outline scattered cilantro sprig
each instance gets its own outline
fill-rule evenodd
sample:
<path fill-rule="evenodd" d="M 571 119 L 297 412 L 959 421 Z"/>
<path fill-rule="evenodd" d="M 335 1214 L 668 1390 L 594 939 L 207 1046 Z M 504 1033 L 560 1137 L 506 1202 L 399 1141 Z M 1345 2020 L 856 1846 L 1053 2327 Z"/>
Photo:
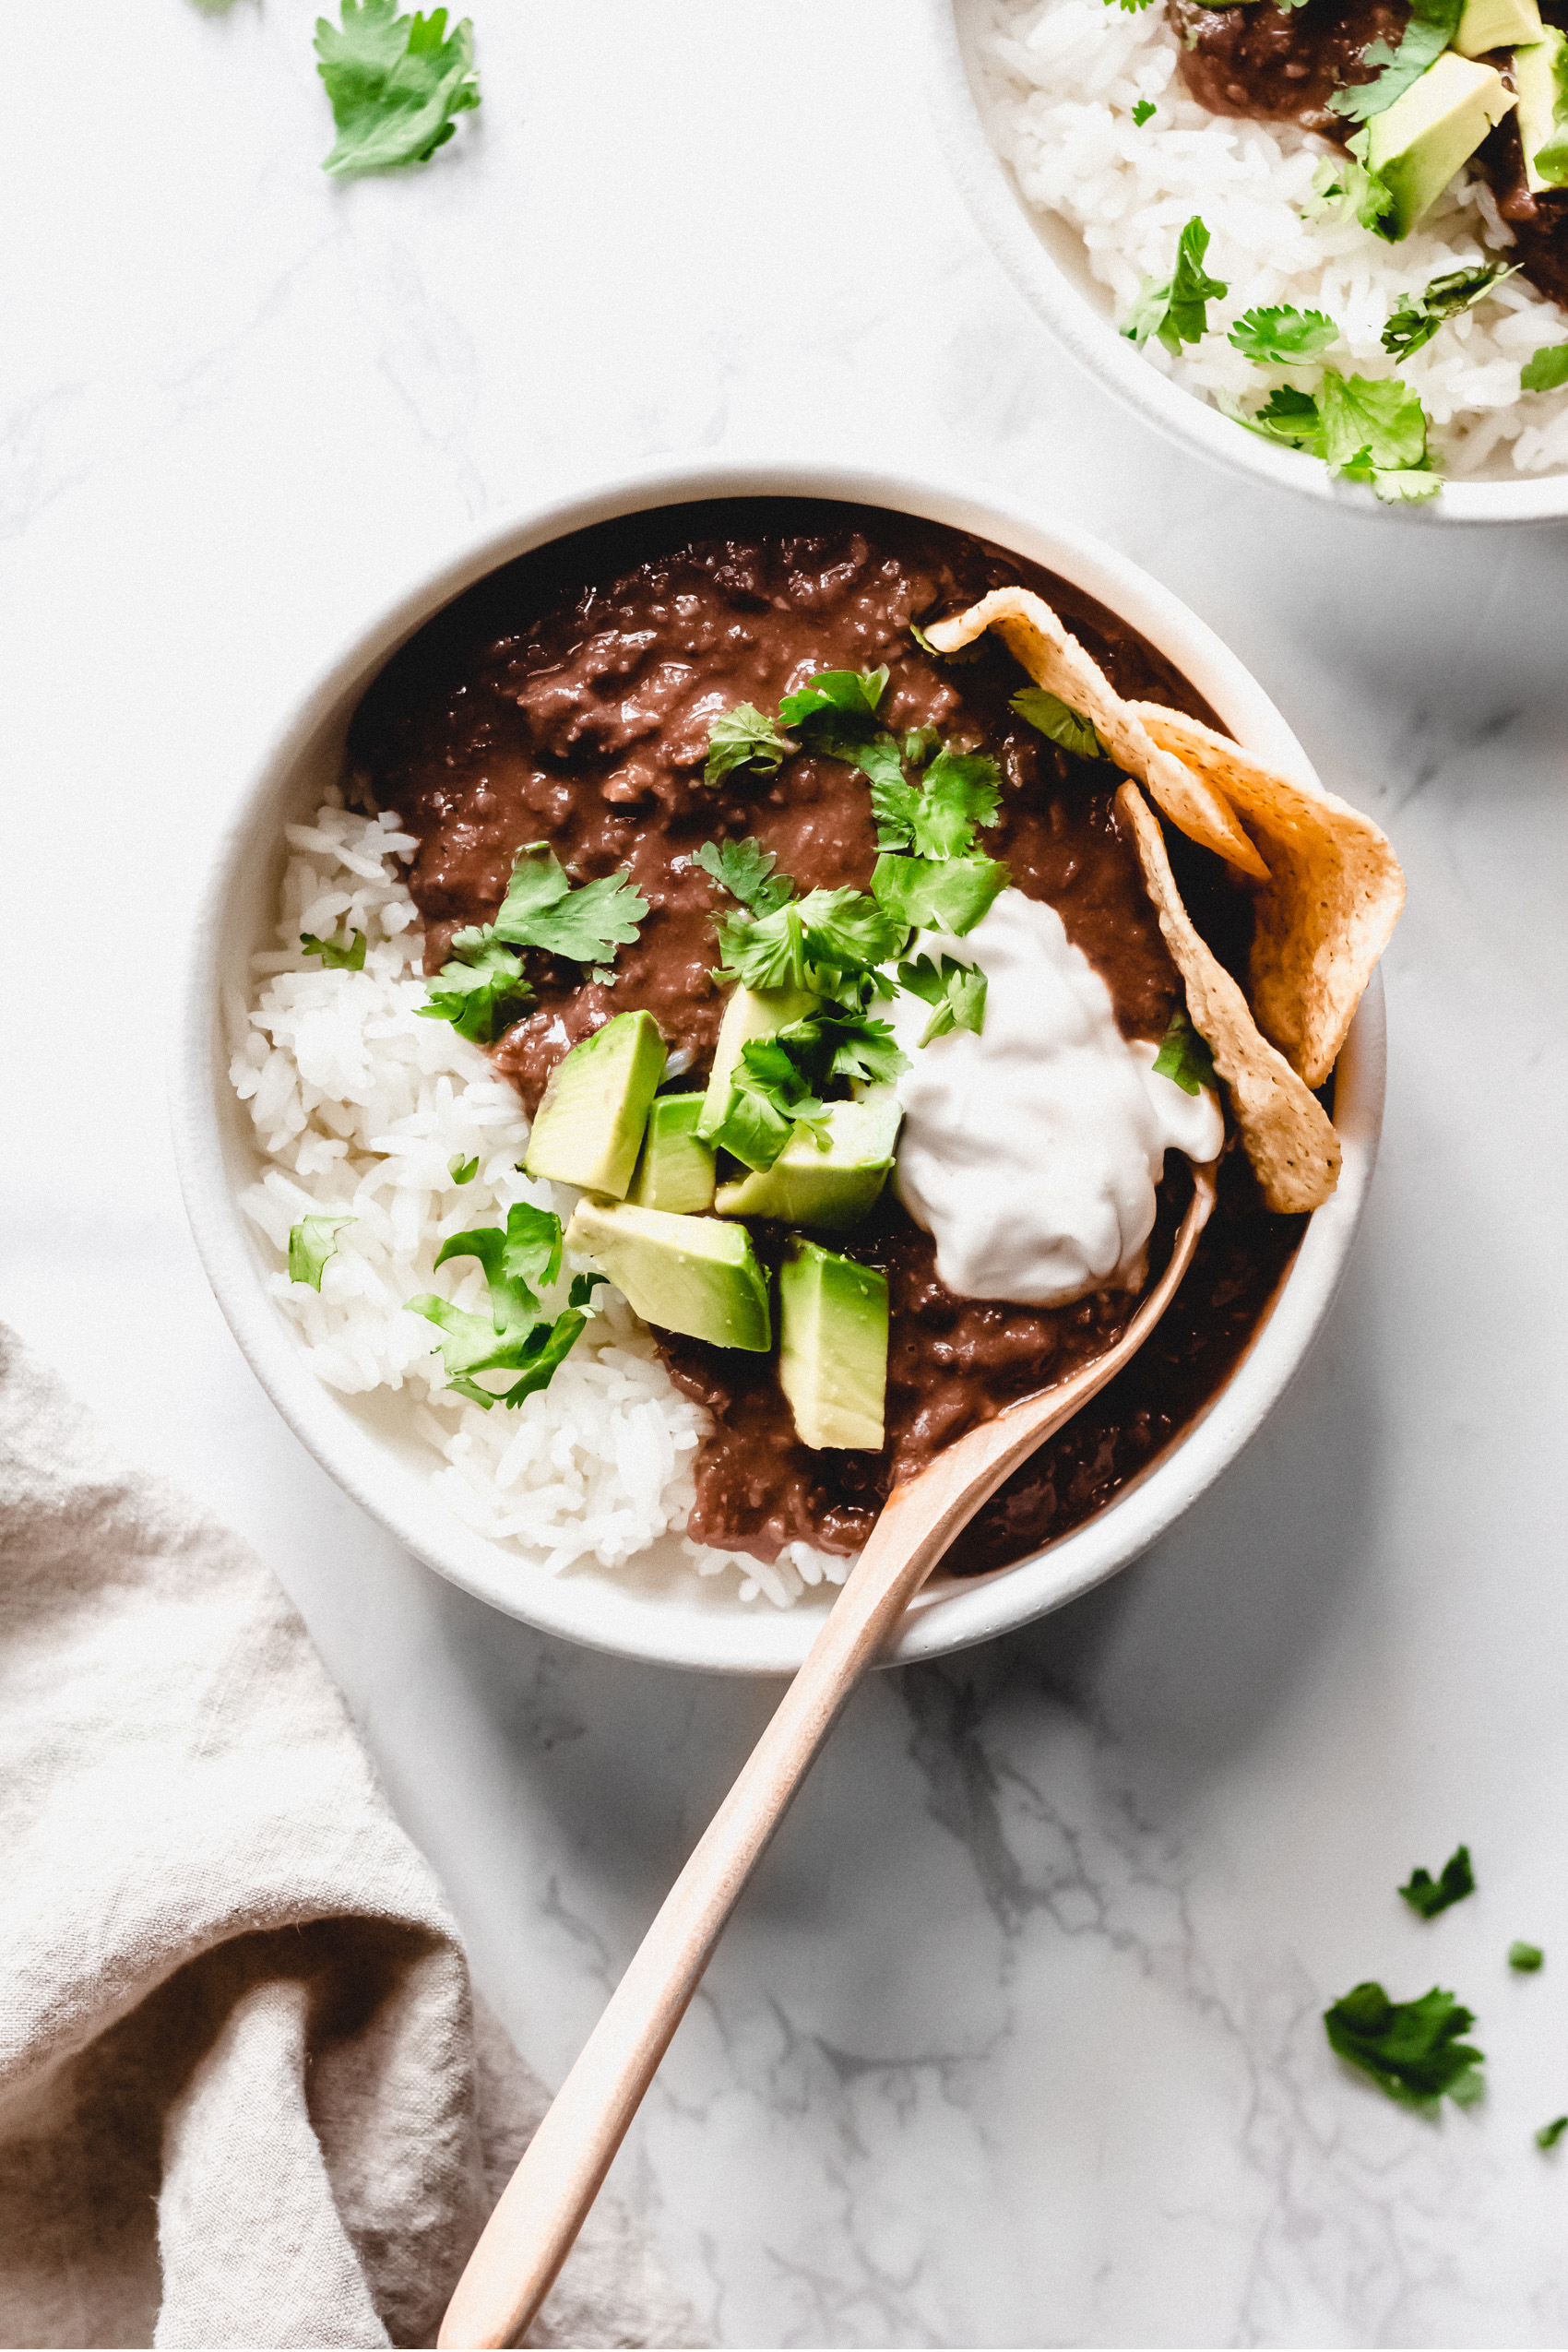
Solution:
<path fill-rule="evenodd" d="M 1538 348 L 1521 368 L 1521 389 L 1530 391 L 1544 391 L 1557 388 L 1568 382 L 1568 342 Z"/>
<path fill-rule="evenodd" d="M 1518 1973 L 1534 1974 L 1543 1967 L 1545 1954 L 1542 1948 L 1522 1941 L 1515 1941 L 1510 1945 L 1507 1959 L 1510 1968 Z"/>
<path fill-rule="evenodd" d="M 465 927 L 453 936 L 450 958 L 428 987 L 428 1003 L 418 1009 L 422 1016 L 449 1021 L 460 1034 L 480 1044 L 493 1043 L 532 1003 L 533 992 L 522 970 L 519 950 L 534 947 L 590 967 L 594 979 L 612 981 L 615 948 L 635 939 L 649 907 L 624 871 L 576 886 L 547 843 L 524 844 L 517 854 L 506 896 L 492 925 Z"/>
<path fill-rule="evenodd" d="M 1419 395 L 1398 378 L 1346 377 L 1327 368 L 1315 395 L 1286 386 L 1277 388 L 1253 418 L 1241 420 L 1265 437 L 1321 457 L 1335 475 L 1369 483 L 1381 502 L 1392 504 L 1424 499 L 1441 488 L 1441 478 L 1431 465 L 1428 444 L 1429 422 Z"/>
<path fill-rule="evenodd" d="M 318 18 L 315 42 L 319 73 L 332 108 L 338 137 L 322 168 L 334 176 L 344 177 L 424 162 L 455 135 L 455 115 L 478 107 L 481 99 L 474 64 L 472 22 L 465 18 L 446 34 L 446 7 L 399 18 L 395 0 L 341 0 L 340 25 Z"/>
<path fill-rule="evenodd" d="M 1091 721 L 1071 708 L 1061 697 L 1039 686 L 1028 686 L 1012 696 L 1010 707 L 1029 724 L 1075 756 L 1087 760 L 1104 761 L 1110 754 Z"/>
<path fill-rule="evenodd" d="M 335 938 L 324 940 L 313 934 L 301 932 L 300 946 L 303 954 L 319 956 L 324 969 L 362 970 L 365 963 L 366 939 L 364 932 L 351 931 L 342 942 Z"/>
<path fill-rule="evenodd" d="M 1495 263 L 1470 267 L 1433 278 L 1420 294 L 1405 297 L 1391 315 L 1382 332 L 1383 348 L 1401 361 L 1408 359 L 1431 340 L 1444 322 L 1475 306 L 1503 280 L 1515 273 L 1516 267 Z"/>
<path fill-rule="evenodd" d="M 472 1182 L 478 1171 L 480 1163 L 478 1156 L 464 1158 L 460 1154 L 452 1156 L 448 1163 L 448 1173 L 453 1182 L 458 1186 L 464 1186 Z"/>
<path fill-rule="evenodd" d="M 816 889 L 762 916 L 719 919 L 719 931 L 723 960 L 719 976 L 754 989 L 796 988 L 826 996 L 836 996 L 846 982 L 859 980 L 896 953 L 900 943 L 899 928 L 873 897 L 847 888 Z"/>
<path fill-rule="evenodd" d="M 1537 2146 L 1543 2151 L 1549 2151 L 1556 2146 L 1568 2128 L 1568 2115 L 1562 2115 L 1538 2129 L 1534 2135 Z"/>
<path fill-rule="evenodd" d="M 1436 1880 L 1423 1868 L 1414 1868 L 1410 1880 L 1397 1890 L 1407 1904 L 1424 1919 L 1430 1919 L 1475 1891 L 1476 1883 L 1467 1846 L 1461 1844 L 1444 1864 Z"/>
<path fill-rule="evenodd" d="M 351 1215 L 345 1213 L 308 1215 L 291 1229 L 288 1243 L 288 1273 L 291 1281 L 308 1285 L 319 1293 L 325 1265 L 338 1250 L 337 1232 L 343 1227 L 356 1221 Z"/>
<path fill-rule="evenodd" d="M 1301 365 L 1317 358 L 1336 340 L 1339 330 L 1335 321 L 1325 314 L 1286 305 L 1251 309 L 1233 324 L 1227 338 L 1230 344 L 1257 365 Z"/>
<path fill-rule="evenodd" d="M 1209 277 L 1203 267 L 1211 237 L 1202 216 L 1193 216 L 1180 232 L 1172 275 L 1163 281 L 1145 280 L 1122 333 L 1141 347 L 1154 335 L 1173 356 L 1179 356 L 1182 345 L 1197 343 L 1207 330 L 1206 302 L 1224 298 L 1229 290 L 1227 283 Z"/>
<path fill-rule="evenodd" d="M 1388 2097 L 1415 2112 L 1434 2118 L 1444 2094 L 1463 2108 L 1483 2095 L 1483 2052 L 1460 2038 L 1477 2021 L 1453 1994 L 1436 1987 L 1416 2002 L 1394 2002 L 1379 1982 L 1362 1982 L 1323 2013 L 1327 2038 L 1338 2055 L 1368 2075 Z"/>
<path fill-rule="evenodd" d="M 750 836 L 727 840 L 704 842 L 695 854 L 695 862 L 721 886 L 759 918 L 774 913 L 794 895 L 795 885 L 790 878 L 776 873 L 777 855 L 765 849 Z"/>
<path fill-rule="evenodd" d="M 941 860 L 963 856 L 972 848 L 977 828 L 995 826 L 1001 802 L 1001 774 L 994 760 L 985 754 L 958 752 L 945 746 L 931 759 L 919 786 L 880 776 L 871 778 L 873 812 L 878 826 L 877 840 L 880 849 L 911 849 L 921 857 Z"/>
<path fill-rule="evenodd" d="M 1205 1037 L 1195 1028 L 1183 1006 L 1179 1006 L 1173 1012 L 1152 1066 L 1154 1073 L 1170 1078 L 1188 1095 L 1196 1097 L 1204 1087 L 1214 1088 L 1217 1083 L 1212 1052 Z"/>
<path fill-rule="evenodd" d="M 979 1034 L 982 1031 L 988 983 L 985 973 L 978 968 L 944 956 L 937 958 L 925 955 L 898 965 L 898 984 L 932 1006 L 932 1016 L 918 1043 L 923 1049 L 942 1035 L 959 1030 Z"/>
<path fill-rule="evenodd" d="M 1331 111 L 1347 119 L 1364 124 L 1384 112 L 1424 74 L 1451 42 L 1463 10 L 1463 0 L 1411 0 L 1410 15 L 1396 48 L 1381 38 L 1366 48 L 1362 62 L 1375 70 L 1370 81 L 1336 89 L 1327 101 Z"/>
<path fill-rule="evenodd" d="M 1143 127 L 1157 113 L 1157 108 L 1154 102 L 1146 100 L 1140 100 L 1134 105 L 1132 111 L 1132 118 L 1135 127 Z"/>
<path fill-rule="evenodd" d="M 512 1408 L 548 1384 L 586 1326 L 594 1287 L 606 1277 L 596 1275 L 576 1276 L 569 1288 L 567 1308 L 552 1319 L 544 1314 L 539 1295 L 560 1277 L 563 1235 L 559 1218 L 525 1202 L 510 1207 L 505 1228 L 474 1229 L 450 1237 L 436 1256 L 436 1268 L 456 1258 L 475 1257 L 483 1266 L 490 1293 L 491 1313 L 474 1313 L 434 1294 L 423 1294 L 405 1303 L 442 1331 L 440 1350 L 450 1384 L 466 1398 L 488 1409 L 497 1402 Z M 520 1377 L 500 1393 L 479 1385 L 474 1375 L 485 1372 L 516 1372 Z"/>
<path fill-rule="evenodd" d="M 722 713 L 712 723 L 703 782 L 716 788 L 737 769 L 749 766 L 766 774 L 774 774 L 793 747 L 774 720 L 752 704 L 743 701 Z"/>

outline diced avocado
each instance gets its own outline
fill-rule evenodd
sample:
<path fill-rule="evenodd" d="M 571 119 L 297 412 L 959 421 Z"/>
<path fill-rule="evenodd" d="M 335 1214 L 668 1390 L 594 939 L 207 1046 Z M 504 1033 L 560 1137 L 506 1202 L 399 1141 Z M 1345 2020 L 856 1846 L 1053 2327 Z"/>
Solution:
<path fill-rule="evenodd" d="M 657 1097 L 649 1110 L 642 1149 L 626 1197 L 631 1204 L 677 1214 L 699 1214 L 711 1208 L 714 1202 L 716 1157 L 713 1149 L 696 1136 L 695 1130 L 703 1108 L 703 1096 L 694 1093 Z"/>
<path fill-rule="evenodd" d="M 766 1353 L 771 1343 L 768 1284 L 744 1228 L 723 1220 L 585 1198 L 579 1202 L 565 1233 L 565 1245 L 593 1257 L 645 1322 L 721 1346 Z"/>
<path fill-rule="evenodd" d="M 827 1142 L 824 1149 L 811 1132 L 798 1131 L 770 1169 L 719 1187 L 713 1205 L 721 1216 L 773 1218 L 793 1225 L 826 1230 L 842 1230 L 859 1222 L 873 1206 L 891 1170 L 901 1111 L 892 1088 L 885 1088 L 870 1100 L 837 1102 L 830 1107 L 826 1120 Z"/>
<path fill-rule="evenodd" d="M 1538 42 L 1542 39 L 1542 27 L 1537 0 L 1466 0 L 1451 46 L 1462 55 L 1473 59 L 1499 47 Z"/>
<path fill-rule="evenodd" d="M 882 1273 L 803 1241 L 793 1243 L 779 1272 L 780 1384 L 791 1406 L 798 1435 L 807 1447 L 879 1450 L 883 1447 L 888 1335 L 888 1290 Z"/>
<path fill-rule="evenodd" d="M 1514 59 L 1514 77 L 1517 95 L 1518 126 L 1525 162 L 1527 190 L 1533 194 L 1568 184 L 1568 40 L 1561 30 L 1550 27 L 1533 44 L 1516 49 Z"/>
<path fill-rule="evenodd" d="M 746 1112 L 743 1098 L 732 1083 L 745 1044 L 771 1035 L 816 1010 L 820 999 L 798 990 L 753 991 L 737 985 L 725 1010 L 696 1134 L 702 1140 L 724 1148 L 750 1167 L 766 1166 L 777 1154 L 778 1138 L 774 1137 L 772 1149 L 758 1134 L 754 1119 Z"/>
<path fill-rule="evenodd" d="M 1393 198 L 1392 212 L 1382 224 L 1385 234 L 1403 239 L 1515 101 L 1497 70 L 1446 51 L 1394 103 L 1367 125 L 1365 161 L 1387 187 Z"/>
<path fill-rule="evenodd" d="M 648 1110 L 663 1073 L 667 1054 L 654 1016 L 645 1010 L 619 1016 L 572 1049 L 552 1073 L 534 1121 L 524 1163 L 526 1172 L 616 1197 L 624 1196 L 636 1168 Z"/>

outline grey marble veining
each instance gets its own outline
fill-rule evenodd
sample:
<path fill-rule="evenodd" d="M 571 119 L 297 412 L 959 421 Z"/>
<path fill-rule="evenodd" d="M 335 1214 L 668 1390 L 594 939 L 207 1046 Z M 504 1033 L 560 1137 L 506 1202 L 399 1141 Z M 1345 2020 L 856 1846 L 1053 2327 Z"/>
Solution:
<path fill-rule="evenodd" d="M 1332 785 L 1381 815 L 1408 864 L 1411 905 L 1387 961 L 1391 1084 L 1383 1164 L 1346 1289 L 1292 1394 L 1232 1472 L 1150 1557 L 1072 1610 L 989 1649 L 875 1682 L 856 1699 L 735 1920 L 616 2171 L 719 2342 L 768 2345 L 1563 2343 L 1565 2171 L 1529 2135 L 1568 2103 L 1568 1631 L 1563 1602 L 1568 1158 L 1568 532 L 1467 534 L 1303 507 L 1182 460 L 1070 374 L 990 261 L 942 173 L 894 0 L 603 1 L 592 10 L 473 0 L 486 103 L 424 174 L 333 189 L 305 0 L 84 4 L 51 23 L 52 86 L 7 130 L 3 467 L 9 950 L 1 1306 L 132 1446 L 182 1478 L 254 1538 L 301 1602 L 410 1825 L 442 1870 L 486 1988 L 541 2070 L 560 2074 L 774 1699 L 772 1690 L 633 1669 L 500 1622 L 401 1556 L 313 1467 L 256 1391 L 208 1294 L 183 1222 L 164 1127 L 160 1067 L 184 909 L 232 790 L 288 696 L 364 613 L 460 531 L 526 501 L 661 455 L 825 456 L 956 474 L 1102 533 L 1185 597 L 1258 672 Z M 1426 2127 L 1340 2073 L 1322 2042 L 1323 2002 L 1369 1973 L 1406 1994 L 1450 1983 L 1478 2010 L 1492 2087 L 1480 2109 Z M 1428 1928 L 1392 1891 L 1466 1836 L 1482 1891 Z M 1511 1979 L 1503 1954 L 1515 1934 L 1547 1945 L 1539 1979 Z"/>

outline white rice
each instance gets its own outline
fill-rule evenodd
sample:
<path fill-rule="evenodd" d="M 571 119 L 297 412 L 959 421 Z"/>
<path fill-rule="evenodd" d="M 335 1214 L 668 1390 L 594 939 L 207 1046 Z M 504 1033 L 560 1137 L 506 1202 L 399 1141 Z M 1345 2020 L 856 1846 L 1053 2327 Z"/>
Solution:
<path fill-rule="evenodd" d="M 1185 95 L 1178 72 L 1179 42 L 1158 1 L 1132 14 L 1106 0 L 968 0 L 987 81 L 991 135 L 1030 206 L 1069 222 L 1082 236 L 1091 274 L 1109 290 L 1120 326 L 1145 279 L 1169 277 L 1181 226 L 1197 212 L 1212 233 L 1205 267 L 1230 291 L 1208 309 L 1210 333 L 1174 359 L 1154 339 L 1144 347 L 1147 361 L 1218 407 L 1254 409 L 1272 386 L 1313 382 L 1303 371 L 1257 367 L 1227 342 L 1225 329 L 1253 306 L 1284 304 L 1325 312 L 1338 323 L 1342 339 L 1319 362 L 1371 376 L 1396 373 L 1379 337 L 1401 296 L 1419 293 L 1431 278 L 1504 255 L 1514 240 L 1479 175 L 1455 184 L 1404 241 L 1393 245 L 1348 219 L 1306 215 L 1314 171 L 1333 145 L 1289 125 L 1216 117 Z M 1418 391 L 1433 423 L 1432 447 L 1452 475 L 1497 477 L 1568 468 L 1568 392 L 1520 393 L 1519 368 L 1539 346 L 1563 342 L 1568 322 L 1556 305 L 1517 276 L 1452 322 L 1397 372 Z M 1140 100 L 1158 108 L 1142 128 L 1132 118 Z"/>
<path fill-rule="evenodd" d="M 789 1606 L 809 1586 L 843 1582 L 849 1562 L 795 1543 L 773 1564 L 686 1538 L 695 1450 L 712 1424 L 706 1411 L 679 1392 L 658 1358 L 651 1335 L 615 1290 L 598 1290 L 599 1313 L 544 1392 L 488 1412 L 456 1394 L 445 1380 L 434 1325 L 406 1310 L 407 1299 L 434 1290 L 476 1312 L 489 1301 L 483 1270 L 469 1259 L 434 1268 L 441 1242 L 457 1231 L 503 1222 L 512 1203 L 527 1200 L 568 1218 L 576 1194 L 517 1172 L 529 1129 L 516 1092 L 449 1024 L 421 1016 L 422 932 L 400 868 L 418 847 L 391 816 L 351 814 L 334 793 L 311 826 L 290 826 L 276 951 L 255 955 L 250 1001 L 236 992 L 227 1008 L 232 1085 L 250 1111 L 265 1170 L 241 1204 L 279 1256 L 268 1286 L 320 1380 L 349 1396 L 384 1389 L 403 1392 L 410 1428 L 430 1443 L 434 1483 L 466 1524 L 555 1574 L 587 1566 L 621 1571 L 666 1536 L 680 1538 L 676 1575 L 739 1574 L 738 1598 Z M 346 1214 L 318 1292 L 286 1274 L 289 1230 L 304 1216 Z M 364 934 L 364 969 L 327 969 L 298 947 L 301 932 L 323 937 Z M 459 1187 L 449 1167 L 478 1158 L 476 1176 Z M 569 1265 L 547 1309 L 564 1307 Z"/>

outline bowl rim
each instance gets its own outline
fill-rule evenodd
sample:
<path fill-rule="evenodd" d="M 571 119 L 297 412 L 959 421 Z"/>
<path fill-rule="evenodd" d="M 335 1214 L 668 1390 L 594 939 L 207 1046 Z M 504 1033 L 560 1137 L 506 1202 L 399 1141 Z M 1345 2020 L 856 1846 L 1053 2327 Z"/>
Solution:
<path fill-rule="evenodd" d="M 176 1164 L 195 1240 L 217 1301 L 258 1381 L 296 1436 L 340 1487 L 410 1550 L 463 1590 L 540 1629 L 615 1655 L 686 1669 L 747 1674 L 788 1673 L 800 1664 L 823 1616 L 811 1598 L 782 1612 L 765 1601 L 708 1608 L 620 1584 L 600 1569 L 554 1577 L 462 1523 L 422 1469 L 411 1469 L 315 1376 L 266 1289 L 261 1249 L 240 1208 L 233 1163 L 255 1159 L 254 1136 L 229 1084 L 221 996 L 223 955 L 251 950 L 266 928 L 232 913 L 260 858 L 275 852 L 311 746 L 343 720 L 394 650 L 462 590 L 520 553 L 601 520 L 662 505 L 761 495 L 826 497 L 885 507 L 980 533 L 1051 567 L 1110 606 L 1179 665 L 1244 742 L 1314 784 L 1317 778 L 1289 728 L 1252 674 L 1201 620 L 1138 567 L 1085 533 L 1034 520 L 965 482 L 884 474 L 844 463 L 650 464 L 591 490 L 553 497 L 465 536 L 352 632 L 292 704 L 227 810 L 191 927 L 168 1080 Z M 1147 1548 L 1227 1467 L 1290 1384 L 1329 1306 L 1348 1255 L 1374 1166 L 1385 1090 L 1382 981 L 1374 972 L 1336 1071 L 1336 1115 L 1345 1150 L 1340 1189 L 1313 1218 L 1265 1323 L 1217 1398 L 1170 1450 L 1093 1518 L 1028 1561 L 973 1580 L 938 1582 L 917 1604 L 884 1662 L 898 1665 L 959 1649 L 1028 1621 L 1092 1587 Z"/>
<path fill-rule="evenodd" d="M 1366 485 L 1334 480 L 1319 461 L 1242 430 L 1218 410 L 1147 362 L 1061 268 L 1038 234 L 1010 169 L 991 141 L 965 49 L 957 14 L 965 0 L 922 0 L 928 108 L 944 157 L 977 228 L 1028 306 L 1085 370 L 1130 410 L 1176 445 L 1198 452 L 1229 471 L 1339 509 L 1425 527 L 1548 524 L 1568 518 L 1568 469 L 1511 481 L 1450 481 L 1438 496 L 1415 505 L 1393 507 L 1381 504 Z"/>

